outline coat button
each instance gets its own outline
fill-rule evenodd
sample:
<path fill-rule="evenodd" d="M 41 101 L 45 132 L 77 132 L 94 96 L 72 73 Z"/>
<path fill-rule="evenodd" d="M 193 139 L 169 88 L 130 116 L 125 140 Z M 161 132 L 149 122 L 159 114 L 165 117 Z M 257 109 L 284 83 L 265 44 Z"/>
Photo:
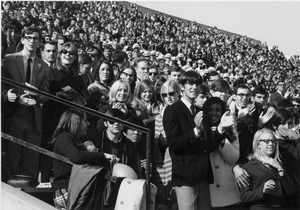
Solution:
<path fill-rule="evenodd" d="M 124 201 L 122 201 L 119 203 L 123 205 L 124 203 Z"/>
<path fill-rule="evenodd" d="M 219 166 L 215 166 L 215 169 L 219 169 Z"/>
<path fill-rule="evenodd" d="M 215 186 L 218 188 L 221 186 L 218 184 Z"/>
<path fill-rule="evenodd" d="M 127 181 L 128 184 L 131 184 L 131 181 Z"/>

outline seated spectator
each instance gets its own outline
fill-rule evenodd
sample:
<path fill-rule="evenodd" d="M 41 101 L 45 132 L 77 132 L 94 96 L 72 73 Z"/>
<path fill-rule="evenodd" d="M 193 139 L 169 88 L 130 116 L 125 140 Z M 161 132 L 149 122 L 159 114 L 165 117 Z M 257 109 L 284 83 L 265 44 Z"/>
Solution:
<path fill-rule="evenodd" d="M 102 152 L 89 152 L 79 138 L 85 135 L 89 124 L 86 116 L 83 112 L 72 109 L 69 109 L 62 115 L 53 135 L 52 139 L 52 143 L 54 147 L 53 151 L 58 154 L 66 157 L 72 162 L 76 164 L 88 164 L 102 166 L 109 166 L 109 160 L 115 159 L 115 155 L 105 154 Z M 72 166 L 68 164 L 55 159 L 53 160 L 54 170 L 54 179 L 52 185 L 55 190 L 54 199 L 54 203 L 56 208 L 61 209 L 67 209 L 68 199 L 68 185 L 71 173 Z"/>

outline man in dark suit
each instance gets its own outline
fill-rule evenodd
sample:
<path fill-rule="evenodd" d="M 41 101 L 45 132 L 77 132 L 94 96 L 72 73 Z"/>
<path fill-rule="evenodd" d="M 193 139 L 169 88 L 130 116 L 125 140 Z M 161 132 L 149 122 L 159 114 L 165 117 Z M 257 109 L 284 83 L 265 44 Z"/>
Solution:
<path fill-rule="evenodd" d="M 284 95 L 285 83 L 283 81 L 279 81 L 277 84 L 277 90 L 271 94 L 270 99 L 270 103 L 277 106 L 279 101 L 280 101 L 285 98 L 284 97 L 283 93 Z"/>
<path fill-rule="evenodd" d="M 215 143 L 213 143 L 211 139 L 205 139 L 201 134 L 200 128 L 199 124 L 195 125 L 198 120 L 194 120 L 195 113 L 200 109 L 195 107 L 194 102 L 200 91 L 200 86 L 202 82 L 201 76 L 197 73 L 193 71 L 188 71 L 183 73 L 179 81 L 182 91 L 182 98 L 174 104 L 167 107 L 164 114 L 163 123 L 167 138 L 170 151 L 170 155 L 172 160 L 172 180 L 175 187 L 178 205 L 180 210 L 186 210 L 209 209 L 211 208 L 209 188 L 209 183 L 213 180 L 211 167 L 209 157 L 209 153 L 215 149 L 221 141 L 222 135 L 218 132 Z"/>
<path fill-rule="evenodd" d="M 8 104 L 11 108 L 11 113 L 7 120 L 7 124 L 6 129 L 7 133 L 18 138 L 30 143 L 40 146 L 41 142 L 42 109 L 42 104 L 45 99 L 41 96 L 37 95 L 31 91 L 26 90 L 2 83 L 2 98 L 4 103 Z M 24 46 L 22 51 L 17 53 L 7 55 L 4 60 L 4 64 L 2 70 L 2 76 L 15 81 L 40 90 L 47 92 L 49 91 L 50 74 L 46 63 L 36 56 L 36 52 L 41 42 L 41 34 L 39 28 L 25 28 L 22 34 L 21 41 Z M 10 178 L 14 175 L 20 174 L 31 176 L 36 179 L 38 174 L 39 166 L 39 155 L 38 153 L 9 141 L 7 147 L 7 151 L 5 155 L 5 164 L 8 176 Z"/>

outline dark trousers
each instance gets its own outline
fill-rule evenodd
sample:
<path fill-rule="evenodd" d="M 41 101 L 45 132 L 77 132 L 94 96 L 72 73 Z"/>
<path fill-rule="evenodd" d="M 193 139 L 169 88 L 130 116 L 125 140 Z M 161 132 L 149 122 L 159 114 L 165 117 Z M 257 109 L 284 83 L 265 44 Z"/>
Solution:
<path fill-rule="evenodd" d="M 14 175 L 27 175 L 37 179 L 39 170 L 39 153 L 18 144 L 8 141 L 5 156 L 5 166 L 7 174 L 9 179 Z M 41 142 L 41 138 L 40 134 L 37 129 L 34 110 L 33 107 L 18 106 L 13 115 L 8 122 L 8 134 L 15 137 L 35 145 L 40 146 Z"/>

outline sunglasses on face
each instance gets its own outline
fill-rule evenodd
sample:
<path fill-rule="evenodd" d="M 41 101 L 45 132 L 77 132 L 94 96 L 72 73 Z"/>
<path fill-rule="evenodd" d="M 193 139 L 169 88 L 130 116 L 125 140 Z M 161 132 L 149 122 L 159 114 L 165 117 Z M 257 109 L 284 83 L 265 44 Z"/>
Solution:
<path fill-rule="evenodd" d="M 176 92 L 170 92 L 168 93 L 162 93 L 162 97 L 164 98 L 168 96 L 175 96 Z"/>
<path fill-rule="evenodd" d="M 149 75 L 157 76 L 158 74 L 159 73 L 153 72 L 149 72 Z"/>
<path fill-rule="evenodd" d="M 271 144 L 276 144 L 277 142 L 277 140 L 271 139 L 262 139 L 258 141 L 261 142 L 265 142 L 266 144 L 273 143 Z"/>
<path fill-rule="evenodd" d="M 72 56 L 74 55 L 74 53 L 70 51 L 64 49 L 64 50 L 61 51 L 62 54 L 68 54 Z"/>

